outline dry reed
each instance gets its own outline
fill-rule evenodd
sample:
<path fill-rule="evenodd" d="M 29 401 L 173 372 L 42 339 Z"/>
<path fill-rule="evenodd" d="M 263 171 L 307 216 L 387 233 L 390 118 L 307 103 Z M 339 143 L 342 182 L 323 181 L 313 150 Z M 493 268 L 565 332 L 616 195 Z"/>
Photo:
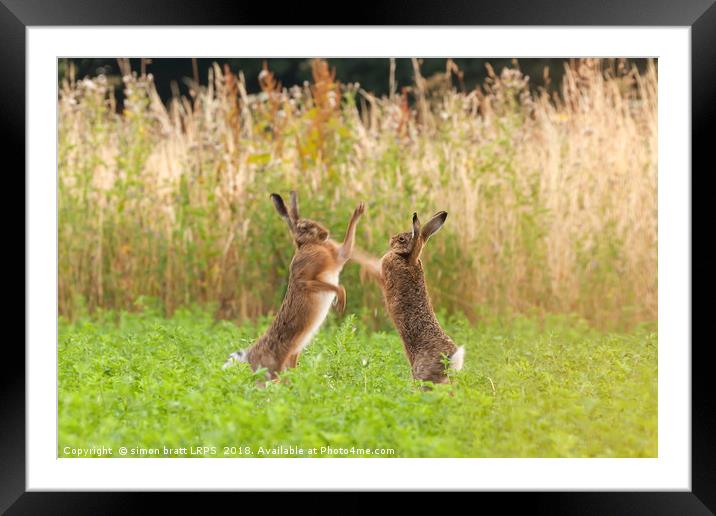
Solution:
<path fill-rule="evenodd" d="M 461 93 L 450 85 L 452 62 L 439 85 L 422 78 L 416 61 L 416 86 L 378 99 L 354 84 L 340 85 L 326 62 L 313 62 L 311 83 L 284 89 L 267 68 L 260 74 L 261 94 L 248 96 L 242 75 L 214 66 L 206 86 L 195 85 L 189 98 L 178 96 L 165 105 L 157 95 L 150 76 L 126 75 L 124 112 L 117 114 L 112 92 L 103 76 L 62 84 L 59 101 L 59 312 L 70 318 L 85 309 L 138 307 L 149 297 L 158 299 L 167 313 L 189 303 L 216 303 L 218 317 L 244 319 L 275 311 L 282 296 L 292 249 L 285 227 L 273 210 L 267 194 L 298 189 L 305 215 L 325 222 L 339 236 L 357 200 L 368 200 L 368 212 L 357 236 L 360 246 L 378 255 L 386 251 L 388 235 L 408 229 L 413 210 L 426 216 L 443 208 L 451 214 L 443 231 L 425 250 L 426 269 L 434 303 L 440 310 L 461 311 L 473 320 L 484 314 L 573 312 L 603 327 L 623 326 L 657 319 L 657 70 L 652 62 L 642 74 L 619 61 L 583 60 L 568 63 L 559 95 L 530 91 L 528 81 L 517 68 L 492 73 L 482 89 Z M 378 289 L 360 280 L 356 265 L 344 272 L 350 308 L 367 307 L 366 319 L 382 312 Z"/>

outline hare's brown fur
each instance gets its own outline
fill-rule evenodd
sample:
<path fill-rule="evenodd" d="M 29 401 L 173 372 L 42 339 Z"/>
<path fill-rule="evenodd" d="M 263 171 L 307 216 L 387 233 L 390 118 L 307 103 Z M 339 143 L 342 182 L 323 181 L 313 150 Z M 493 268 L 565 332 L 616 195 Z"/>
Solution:
<path fill-rule="evenodd" d="M 457 347 L 449 336 L 445 334 L 434 314 L 427 290 L 421 261 L 411 265 L 405 257 L 390 251 L 382 260 L 382 273 L 384 280 L 384 290 L 386 307 L 401 337 L 415 379 L 443 383 L 448 382 L 445 370 L 444 357 L 450 357 L 457 351 Z"/>
<path fill-rule="evenodd" d="M 295 193 L 292 191 L 292 207 L 289 213 L 279 195 L 271 194 L 278 211 L 286 220 L 293 235 L 296 251 L 291 262 L 287 292 L 276 316 L 269 328 L 248 350 L 233 353 L 225 365 L 233 361 L 249 363 L 254 371 L 261 367 L 266 368 L 271 378 L 275 378 L 277 373 L 288 367 L 295 367 L 301 351 L 310 341 L 327 315 L 331 302 L 336 299 L 338 310 L 343 312 L 346 302 L 346 291 L 337 281 L 343 266 L 351 256 L 357 223 L 364 210 L 363 202 L 356 208 L 350 220 L 344 241 L 340 244 L 328 238 L 328 232 L 320 223 L 299 217 Z"/>
<path fill-rule="evenodd" d="M 448 378 L 446 372 L 445 359 L 452 359 L 459 350 L 452 340 L 442 329 L 435 315 L 427 290 L 420 254 L 425 243 L 430 236 L 439 229 L 447 216 L 446 212 L 440 212 L 422 229 L 415 213 L 413 217 L 413 232 L 396 234 L 391 240 L 391 250 L 381 259 L 379 275 L 383 290 L 387 309 L 401 337 L 415 379 L 437 383 L 448 383 Z"/>

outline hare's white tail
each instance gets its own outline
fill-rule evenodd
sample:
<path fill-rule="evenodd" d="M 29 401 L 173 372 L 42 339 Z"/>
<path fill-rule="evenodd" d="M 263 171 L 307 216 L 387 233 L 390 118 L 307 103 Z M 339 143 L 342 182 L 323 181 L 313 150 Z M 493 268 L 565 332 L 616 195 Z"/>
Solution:
<path fill-rule="evenodd" d="M 458 371 L 462 369 L 464 360 L 465 350 L 463 346 L 459 346 L 457 350 L 449 359 L 449 366 L 450 368 Z"/>

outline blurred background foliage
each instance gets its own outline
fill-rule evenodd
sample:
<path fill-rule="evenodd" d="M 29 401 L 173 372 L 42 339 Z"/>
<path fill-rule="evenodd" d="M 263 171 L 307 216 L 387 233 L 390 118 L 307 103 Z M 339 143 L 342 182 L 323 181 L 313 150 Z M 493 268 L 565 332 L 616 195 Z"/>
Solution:
<path fill-rule="evenodd" d="M 425 217 L 442 208 L 451 213 L 445 228 L 426 248 L 424 262 L 433 303 L 440 312 L 464 314 L 471 322 L 488 315 L 574 313 L 601 327 L 620 327 L 657 320 L 657 63 L 619 59 L 483 60 L 356 59 L 304 60 L 79 59 L 59 61 L 58 133 L 59 243 L 59 314 L 72 319 L 87 311 L 142 308 L 156 302 L 168 316 L 181 306 L 211 304 L 218 319 L 253 320 L 277 310 L 285 291 L 292 248 L 286 228 L 269 201 L 268 193 L 298 190 L 304 216 L 324 222 L 339 239 L 357 202 L 365 200 L 369 209 L 359 225 L 357 244 L 377 256 L 384 254 L 391 234 L 408 229 L 413 210 Z M 348 292 L 348 313 L 358 313 L 369 327 L 387 327 L 380 292 L 355 264 L 347 264 L 341 279 Z"/>
<path fill-rule="evenodd" d="M 261 91 L 258 76 L 265 63 L 272 72 L 277 81 L 285 86 L 300 85 L 312 79 L 311 59 L 282 58 L 260 59 L 236 58 L 217 59 L 211 58 L 132 58 L 128 60 L 131 69 L 151 73 L 160 98 L 167 102 L 175 93 L 187 95 L 193 82 L 205 85 L 209 71 L 216 62 L 223 68 L 227 66 L 235 73 L 240 70 L 244 75 L 248 94 Z M 559 88 L 565 69 L 565 58 L 534 58 L 517 60 L 508 58 L 457 58 L 450 60 L 457 66 L 452 70 L 446 69 L 446 59 L 425 58 L 420 60 L 421 73 L 427 77 L 448 73 L 452 74 L 453 84 L 460 90 L 472 90 L 481 85 L 488 76 L 488 65 L 499 72 L 502 68 L 519 66 L 523 74 L 530 77 L 530 88 L 544 87 L 551 91 Z M 335 68 L 336 80 L 345 83 L 359 83 L 361 87 L 379 97 L 389 93 L 390 83 L 391 60 L 387 58 L 363 58 L 359 59 L 330 59 L 331 66 Z M 123 99 L 122 74 L 117 59 L 105 58 L 83 58 L 79 59 L 62 59 L 58 62 L 60 83 L 71 75 L 78 77 L 105 75 L 114 87 L 115 96 L 121 103 Z M 399 91 L 402 87 L 414 85 L 414 68 L 410 58 L 396 58 L 394 62 L 395 87 Z M 630 63 L 642 71 L 646 68 L 647 59 L 631 59 Z"/>

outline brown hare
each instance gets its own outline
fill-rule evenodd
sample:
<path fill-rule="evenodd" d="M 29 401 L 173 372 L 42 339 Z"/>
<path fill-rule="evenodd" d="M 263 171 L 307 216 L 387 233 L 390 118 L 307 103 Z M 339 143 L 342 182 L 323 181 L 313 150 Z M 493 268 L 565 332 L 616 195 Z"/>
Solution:
<path fill-rule="evenodd" d="M 464 357 L 464 347 L 457 347 L 450 337 L 442 329 L 434 313 L 427 290 L 420 255 L 423 247 L 429 238 L 442 227 L 447 217 L 447 212 L 441 211 L 432 217 L 422 228 L 415 212 L 413 216 L 412 232 L 399 233 L 390 239 L 390 250 L 378 261 L 357 250 L 355 259 L 377 278 L 382 288 L 387 309 L 401 337 L 415 379 L 437 383 L 449 383 L 444 361 L 446 357 L 450 368 L 457 370 L 462 368 Z"/>
<path fill-rule="evenodd" d="M 360 203 L 353 213 L 343 243 L 338 243 L 330 239 L 328 230 L 319 223 L 299 216 L 296 192 L 291 191 L 291 210 L 288 211 L 281 196 L 274 193 L 271 198 L 278 212 L 286 221 L 292 234 L 296 250 L 290 265 L 288 288 L 277 315 L 265 333 L 249 349 L 236 351 L 229 356 L 223 367 L 228 367 L 236 363 L 248 362 L 254 371 L 260 368 L 266 368 L 268 377 L 275 379 L 278 373 L 288 367 L 295 367 L 301 352 L 309 343 L 326 317 L 332 302 L 336 301 L 338 311 L 343 312 L 346 304 L 346 291 L 339 283 L 339 275 L 344 265 L 352 256 L 357 223 L 364 211 L 364 203 Z"/>

